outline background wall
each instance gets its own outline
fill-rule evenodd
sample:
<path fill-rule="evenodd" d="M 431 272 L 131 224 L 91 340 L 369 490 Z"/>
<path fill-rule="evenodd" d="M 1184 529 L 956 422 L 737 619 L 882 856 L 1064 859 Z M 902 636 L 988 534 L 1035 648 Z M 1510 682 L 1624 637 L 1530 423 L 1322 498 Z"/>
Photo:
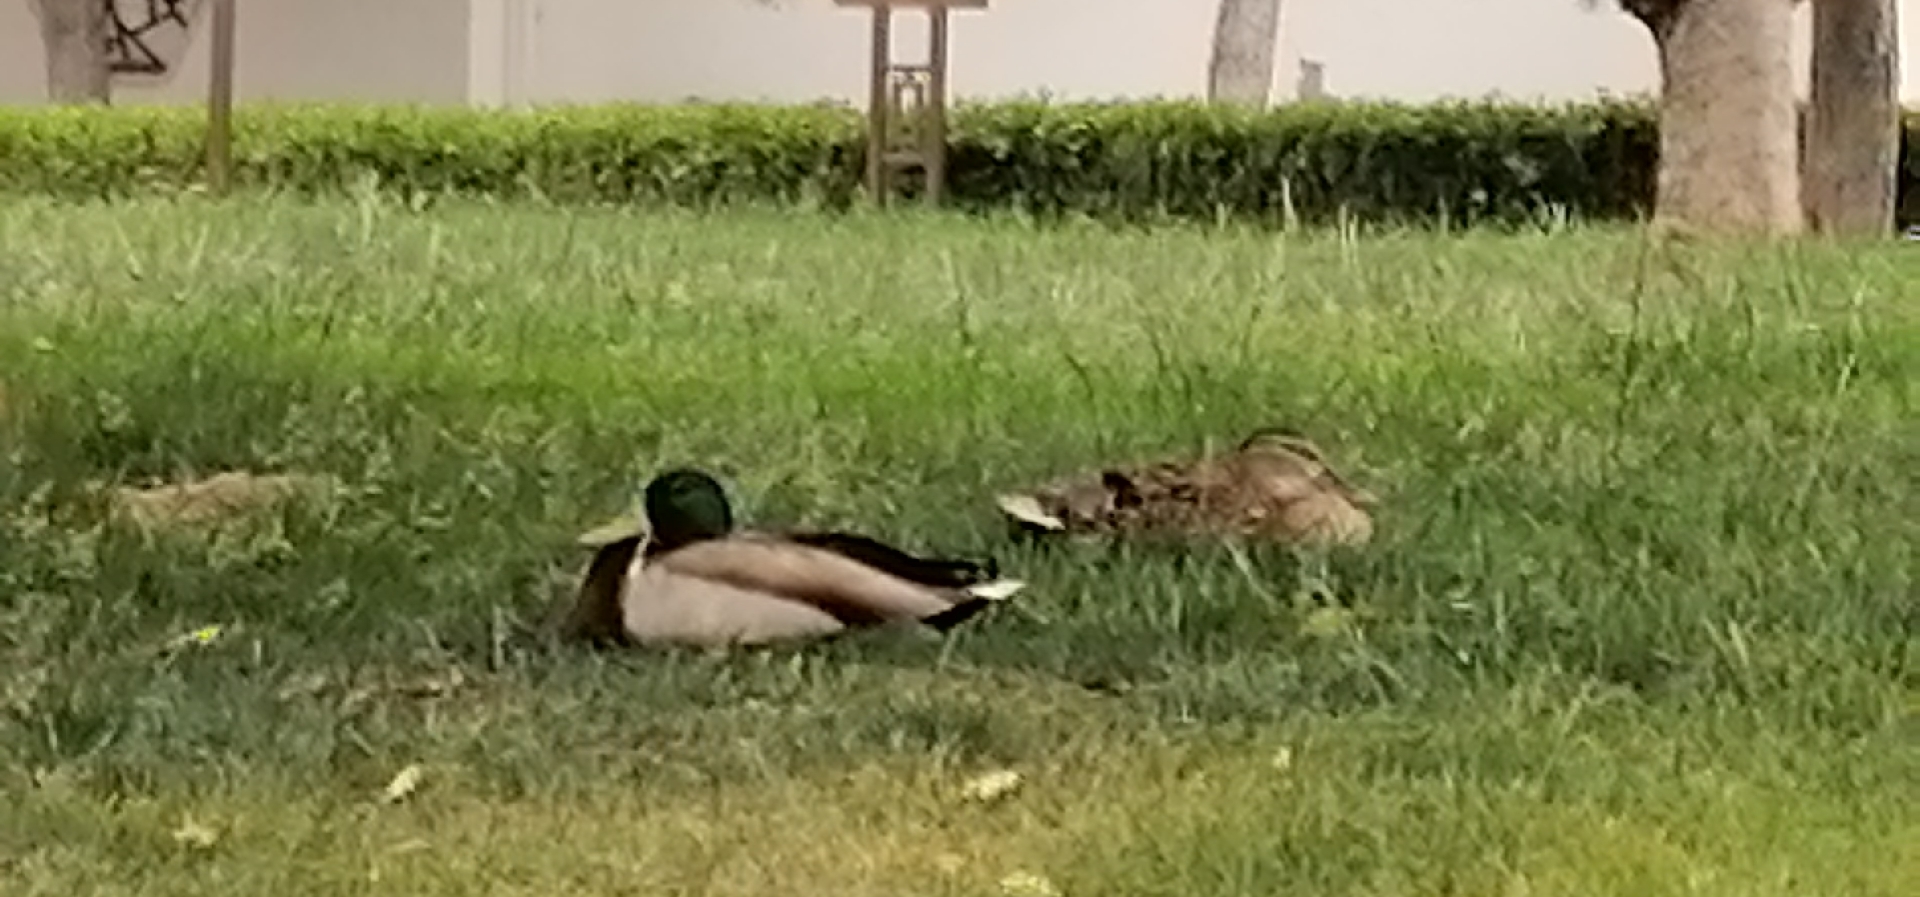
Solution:
<path fill-rule="evenodd" d="M 239 0 L 236 88 L 238 98 L 413 100 L 428 102 L 463 102 L 468 95 L 469 0 Z M 26 0 L 0 0 L 0 103 L 43 102 L 45 94 L 45 61 L 37 17 Z M 178 72 L 164 83 L 116 88 L 117 102 L 203 102 L 208 76 L 207 22 L 204 9 Z"/>
<path fill-rule="evenodd" d="M 1328 89 L 1336 95 L 1422 100 L 1496 93 L 1522 99 L 1581 99 L 1605 90 L 1623 94 L 1657 87 L 1657 64 L 1651 40 L 1638 23 L 1608 6 L 1588 10 L 1579 0 L 1285 0 L 1275 96 L 1292 97 L 1300 58 L 1324 62 Z M 690 98 L 804 101 L 825 97 L 855 100 L 864 95 L 865 13 L 833 6 L 831 0 L 516 0 L 533 6 L 533 38 L 523 95 L 539 101 L 633 99 L 671 101 Z M 954 13 L 954 87 L 957 95 L 1000 97 L 1043 92 L 1064 98 L 1201 94 L 1216 4 L 1210 0 L 997 0 L 989 12 Z M 903 12 L 895 34 L 903 57 L 923 54 L 925 28 L 918 16 Z M 1915 7 L 1902 23 L 1909 55 L 1920 54 L 1920 0 L 1901 0 Z M 1801 9 L 1796 37 L 1803 85 L 1811 14 Z M 1905 95 L 1920 101 L 1920 66 L 1908 65 Z"/>
<path fill-rule="evenodd" d="M 404 0 L 242 0 L 239 91 L 242 97 L 501 102 L 718 99 L 809 101 L 827 96 L 856 101 L 864 91 L 865 13 L 819 0 Z M 1301 57 L 1325 63 L 1327 87 L 1332 94 L 1417 100 L 1496 93 L 1523 99 L 1578 99 L 1595 93 L 1651 90 L 1657 82 L 1653 46 L 1638 24 L 1611 9 L 1588 10 L 1577 0 L 1285 0 L 1276 96 L 1291 97 Z M 998 0 L 990 12 L 955 14 L 955 91 L 963 97 L 1046 93 L 1061 97 L 1194 96 L 1201 93 L 1214 10 L 1213 0 Z M 0 0 L 0 102 L 37 102 L 44 96 L 44 61 L 29 0 Z M 206 40 L 195 38 L 179 75 L 168 84 L 122 90 L 122 102 L 196 102 L 205 91 Z M 1903 0 L 1903 42 L 1909 59 L 1920 53 L 1920 0 Z M 900 15 L 902 54 L 923 53 L 924 25 L 912 14 Z M 1920 64 L 1908 64 L 1903 96 L 1920 103 Z M 1799 42 L 1804 57 L 1809 13 L 1802 9 Z"/>

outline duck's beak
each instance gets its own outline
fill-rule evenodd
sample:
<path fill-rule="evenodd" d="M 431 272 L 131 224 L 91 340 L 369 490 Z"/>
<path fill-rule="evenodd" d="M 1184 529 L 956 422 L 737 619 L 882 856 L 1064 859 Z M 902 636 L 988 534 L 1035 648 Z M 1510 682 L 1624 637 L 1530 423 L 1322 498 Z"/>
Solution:
<path fill-rule="evenodd" d="M 630 538 L 643 538 L 649 533 L 646 521 L 638 515 L 628 514 L 611 520 L 581 535 L 576 540 L 578 544 L 589 547 L 598 548 Z"/>

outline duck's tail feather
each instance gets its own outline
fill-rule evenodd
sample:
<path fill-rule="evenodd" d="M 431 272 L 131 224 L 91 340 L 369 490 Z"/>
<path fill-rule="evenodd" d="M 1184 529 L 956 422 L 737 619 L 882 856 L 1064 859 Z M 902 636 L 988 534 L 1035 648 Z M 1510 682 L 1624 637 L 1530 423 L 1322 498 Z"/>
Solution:
<path fill-rule="evenodd" d="M 984 598 L 967 598 L 948 609 L 921 620 L 923 624 L 940 633 L 945 633 L 974 617 L 995 602 Z"/>
<path fill-rule="evenodd" d="M 1004 601 L 1023 590 L 1026 585 L 1025 581 L 1010 579 L 998 579 L 969 586 L 964 590 L 969 597 L 994 602 Z"/>
<path fill-rule="evenodd" d="M 1025 583 L 1018 580 L 997 580 L 968 587 L 965 591 L 966 596 L 950 608 L 920 620 L 923 624 L 939 632 L 944 633 L 974 617 L 986 608 L 1004 601 L 1025 588 Z"/>
<path fill-rule="evenodd" d="M 996 503 L 1003 513 L 1018 524 L 1048 532 L 1060 532 L 1067 529 L 1067 524 L 1058 516 L 1047 511 L 1035 496 L 1021 494 L 1009 494 L 996 497 Z"/>

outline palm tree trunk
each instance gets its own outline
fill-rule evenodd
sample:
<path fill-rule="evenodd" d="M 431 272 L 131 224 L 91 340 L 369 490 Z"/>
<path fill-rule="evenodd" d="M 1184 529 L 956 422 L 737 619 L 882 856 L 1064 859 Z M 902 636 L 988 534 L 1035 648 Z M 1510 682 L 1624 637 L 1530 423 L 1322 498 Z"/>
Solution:
<path fill-rule="evenodd" d="M 1264 106 L 1269 101 L 1275 66 L 1275 55 L 1281 6 L 1280 0 L 1219 0 L 1209 69 L 1208 98 L 1210 102 L 1241 103 Z"/>
<path fill-rule="evenodd" d="M 1820 0 L 1814 4 L 1812 82 L 1806 136 L 1804 199 L 1809 224 L 1821 232 L 1852 235 L 1882 235 L 1890 233 L 1894 224 L 1900 132 L 1897 0 Z"/>
<path fill-rule="evenodd" d="M 47 63 L 47 89 L 49 101 L 60 104 L 109 103 L 111 94 L 111 75 L 108 56 L 109 17 L 108 0 L 33 0 L 40 14 L 41 30 Z"/>
<path fill-rule="evenodd" d="M 1691 230 L 1788 234 L 1802 230 L 1798 143 L 1798 123 L 1791 58 L 1792 0 L 1669 0 L 1663 3 L 1631 4 L 1660 8 L 1661 15 L 1643 18 L 1655 35 L 1662 73 L 1660 163 L 1657 177 L 1656 220 Z"/>

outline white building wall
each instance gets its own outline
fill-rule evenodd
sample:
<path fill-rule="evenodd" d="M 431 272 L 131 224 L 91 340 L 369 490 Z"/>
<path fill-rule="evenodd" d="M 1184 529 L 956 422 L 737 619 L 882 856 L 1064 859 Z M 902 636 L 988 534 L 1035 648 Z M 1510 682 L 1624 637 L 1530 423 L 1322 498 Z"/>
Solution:
<path fill-rule="evenodd" d="M 816 0 L 241 0 L 239 92 L 242 98 L 402 100 L 491 103 L 628 100 L 672 102 L 688 98 L 790 101 L 861 98 L 864 89 L 865 13 Z M 1579 0 L 1285 0 L 1276 94 L 1290 96 L 1302 57 L 1324 63 L 1327 89 L 1336 96 L 1424 100 L 1495 93 L 1519 99 L 1569 99 L 1653 89 L 1657 79 L 1652 43 L 1637 24 L 1615 11 L 1586 9 Z M 954 90 L 959 97 L 993 97 L 1043 93 L 1068 98 L 1196 96 L 1202 91 L 1214 0 L 998 0 L 991 11 L 954 13 Z M 0 0 L 0 102 L 36 102 L 44 96 L 44 62 L 29 0 Z M 207 42 L 196 38 L 178 77 L 166 85 L 122 90 L 122 102 L 196 102 L 204 93 Z M 1904 44 L 1909 58 L 1920 53 L 1920 0 L 1902 0 Z M 918 54 L 925 29 L 915 14 L 900 14 L 902 52 Z M 1904 96 L 1920 103 L 1920 63 L 1907 66 Z M 1803 80 L 1808 14 L 1803 7 L 1799 37 Z"/>
<path fill-rule="evenodd" d="M 1324 64 L 1328 90 L 1338 96 L 1413 100 L 1499 95 L 1519 99 L 1567 100 L 1655 90 L 1658 67 L 1651 39 L 1637 22 L 1602 3 L 1592 10 L 1577 0 L 1286 0 L 1275 96 L 1291 97 L 1302 58 Z M 797 102 L 827 97 L 858 101 L 865 91 L 866 15 L 825 0 L 519 0 L 534 6 L 532 51 L 523 90 L 537 102 L 627 100 L 670 102 L 690 98 Z M 1215 5 L 1213 0 L 997 0 L 987 12 L 954 12 L 953 90 L 960 97 L 1003 97 L 1044 93 L 1068 99 L 1201 95 Z M 925 26 L 917 14 L 900 12 L 895 30 L 901 56 L 923 53 Z M 1797 67 L 1804 92 L 1811 15 L 1803 6 L 1796 30 Z M 1920 0 L 1901 0 L 1915 8 L 1901 23 L 1909 55 L 1920 54 Z M 1909 65 L 1903 95 L 1920 102 L 1920 65 Z"/>
<path fill-rule="evenodd" d="M 238 0 L 236 43 L 236 94 L 239 99 L 308 100 L 352 99 L 462 103 L 468 97 L 469 0 Z M 36 16 L 27 0 L 0 0 L 0 103 L 29 103 L 45 101 L 45 62 Z M 207 12 L 204 8 L 178 70 L 163 82 L 115 88 L 118 103 L 156 103 L 203 102 L 207 91 L 209 51 Z"/>

